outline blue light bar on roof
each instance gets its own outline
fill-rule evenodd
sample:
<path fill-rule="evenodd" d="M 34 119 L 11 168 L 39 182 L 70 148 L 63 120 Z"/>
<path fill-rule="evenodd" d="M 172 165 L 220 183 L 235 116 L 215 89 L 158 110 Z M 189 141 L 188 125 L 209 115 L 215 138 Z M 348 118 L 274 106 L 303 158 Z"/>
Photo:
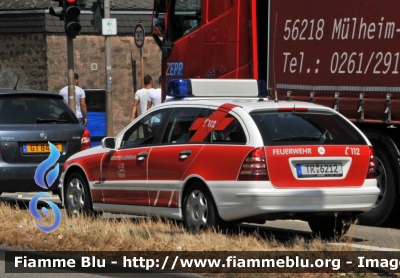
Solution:
<path fill-rule="evenodd" d="M 266 86 L 266 82 L 262 80 L 240 79 L 174 79 L 169 82 L 167 90 L 167 96 L 174 98 L 174 99 L 190 97 L 198 97 L 209 98 L 222 97 L 235 98 L 252 97 L 265 98 L 269 95 Z"/>
<path fill-rule="evenodd" d="M 167 91 L 167 95 L 171 97 L 184 97 L 193 96 L 192 89 L 192 85 L 190 80 L 188 79 L 179 79 L 181 80 L 175 79 L 177 80 L 171 80 L 168 85 Z"/>
<path fill-rule="evenodd" d="M 269 97 L 267 96 L 269 95 L 266 84 L 266 81 L 262 80 L 259 80 L 257 81 L 258 89 L 258 97 L 263 98 Z"/>

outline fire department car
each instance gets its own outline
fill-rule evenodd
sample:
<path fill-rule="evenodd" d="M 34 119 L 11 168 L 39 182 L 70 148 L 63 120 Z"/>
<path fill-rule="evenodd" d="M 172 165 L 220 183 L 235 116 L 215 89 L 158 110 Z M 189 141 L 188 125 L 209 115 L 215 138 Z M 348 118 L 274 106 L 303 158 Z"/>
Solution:
<path fill-rule="evenodd" d="M 64 205 L 69 215 L 76 213 L 106 212 L 139 215 L 151 215 L 182 220 L 189 231 L 199 231 L 207 227 L 217 227 L 232 223 L 248 222 L 261 223 L 274 219 L 299 219 L 307 221 L 312 231 L 326 237 L 346 233 L 352 219 L 373 207 L 379 194 L 375 173 L 376 162 L 373 149 L 367 138 L 348 120 L 332 109 L 311 103 L 268 100 L 266 92 L 261 83 L 254 80 L 174 80 L 169 84 L 168 93 L 172 98 L 185 100 L 167 102 L 152 108 L 126 127 L 114 138 L 107 137 L 102 140 L 102 146 L 79 152 L 68 159 L 64 165 L 61 181 Z"/>

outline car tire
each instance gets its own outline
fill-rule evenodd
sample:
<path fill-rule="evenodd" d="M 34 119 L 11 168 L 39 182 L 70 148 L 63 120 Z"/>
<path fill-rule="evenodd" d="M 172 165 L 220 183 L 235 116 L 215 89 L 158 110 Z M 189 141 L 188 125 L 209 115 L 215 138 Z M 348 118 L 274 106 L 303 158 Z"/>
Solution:
<path fill-rule="evenodd" d="M 375 226 L 384 226 L 393 224 L 396 219 L 398 206 L 400 205 L 398 187 L 398 183 L 396 175 L 395 165 L 389 159 L 391 155 L 387 149 L 379 143 L 373 142 L 374 151 L 378 162 L 376 174 L 377 178 L 378 186 L 381 192 L 380 193 L 375 206 L 370 210 L 358 216 L 358 223 L 362 225 Z"/>
<path fill-rule="evenodd" d="M 94 216 L 92 207 L 92 203 L 87 182 L 85 178 L 79 173 L 74 173 L 69 176 L 67 181 L 66 186 L 64 193 L 65 199 L 65 204 L 66 211 L 68 216 L 80 216 L 78 215 Z"/>
<path fill-rule="evenodd" d="M 339 217 L 334 216 L 326 217 L 315 219 L 308 221 L 309 226 L 312 231 L 314 235 L 318 236 L 322 239 L 334 240 L 338 240 L 342 236 L 348 231 L 351 225 L 350 219 Z"/>
<path fill-rule="evenodd" d="M 196 182 L 188 188 L 185 192 L 184 200 L 183 205 L 183 209 L 184 225 L 188 232 L 193 233 L 197 233 L 207 229 L 212 228 L 218 230 L 220 222 L 216 207 L 210 193 L 201 182 Z"/>

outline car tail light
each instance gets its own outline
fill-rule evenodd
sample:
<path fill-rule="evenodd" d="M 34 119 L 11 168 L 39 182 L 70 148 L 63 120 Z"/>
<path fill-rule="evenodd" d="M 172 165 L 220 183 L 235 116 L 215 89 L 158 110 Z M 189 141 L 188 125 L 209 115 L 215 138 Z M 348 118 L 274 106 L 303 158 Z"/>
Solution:
<path fill-rule="evenodd" d="M 249 180 L 260 181 L 258 180 L 268 181 L 269 179 L 267 168 L 265 152 L 263 147 L 255 149 L 249 153 L 242 165 L 238 178 L 238 180 Z"/>
<path fill-rule="evenodd" d="M 366 179 L 375 179 L 376 177 L 377 159 L 375 156 L 375 154 L 372 146 L 370 146 L 369 149 L 369 160 L 368 171 L 366 177 Z"/>
<path fill-rule="evenodd" d="M 81 142 L 81 150 L 83 150 L 91 148 L 91 143 L 89 131 L 86 128 L 85 130 L 82 137 Z"/>

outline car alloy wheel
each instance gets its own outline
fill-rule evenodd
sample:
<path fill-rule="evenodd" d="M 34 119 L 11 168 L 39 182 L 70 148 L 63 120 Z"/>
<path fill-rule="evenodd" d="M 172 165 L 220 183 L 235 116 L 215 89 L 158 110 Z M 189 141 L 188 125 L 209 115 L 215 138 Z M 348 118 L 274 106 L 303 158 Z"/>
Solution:
<path fill-rule="evenodd" d="M 189 232 L 196 233 L 204 230 L 210 227 L 217 228 L 216 214 L 216 210 L 213 203 L 212 199 L 206 191 L 197 183 L 188 189 L 184 199 L 184 220 L 185 226 Z"/>
<path fill-rule="evenodd" d="M 66 185 L 65 204 L 68 215 L 92 214 L 92 205 L 89 194 L 86 180 L 83 178 L 81 174 L 77 173 L 73 173 L 68 179 Z"/>
<path fill-rule="evenodd" d="M 197 232 L 204 229 L 206 227 L 207 223 L 208 206 L 206 198 L 201 191 L 195 190 L 189 195 L 188 200 L 186 205 L 187 215 L 186 217 L 188 225 L 190 228 Z"/>

